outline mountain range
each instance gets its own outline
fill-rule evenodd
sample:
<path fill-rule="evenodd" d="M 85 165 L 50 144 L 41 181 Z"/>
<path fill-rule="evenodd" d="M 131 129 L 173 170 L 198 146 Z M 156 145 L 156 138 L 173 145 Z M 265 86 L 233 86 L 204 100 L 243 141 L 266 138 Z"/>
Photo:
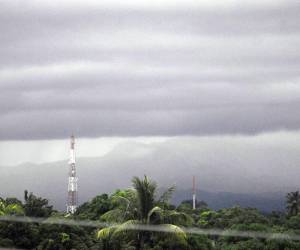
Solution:
<path fill-rule="evenodd" d="M 124 143 L 117 146 L 112 151 L 101 157 L 87 158 L 77 158 L 77 165 L 79 201 L 81 203 L 101 193 L 110 193 L 117 189 L 130 187 L 132 177 L 147 175 L 153 179 L 163 188 L 175 184 L 177 190 L 174 195 L 172 202 L 176 204 L 191 197 L 191 189 L 192 175 L 196 176 L 198 193 L 197 198 L 207 202 L 210 208 L 219 209 L 237 204 L 244 206 L 256 207 L 262 211 L 284 210 L 284 199 L 286 192 L 295 190 L 294 186 L 288 188 L 278 185 L 278 176 L 274 170 L 273 176 L 263 171 L 255 171 L 246 167 L 242 164 L 228 164 L 225 158 L 223 162 L 212 154 L 205 154 L 200 150 L 196 152 L 186 145 L 177 144 L 175 139 L 171 151 L 168 147 L 169 143 L 152 144 L 132 143 Z M 67 192 L 68 170 L 67 160 L 40 164 L 26 163 L 15 166 L 0 167 L 0 174 L 1 178 L 0 187 L 2 197 L 13 196 L 23 199 L 23 191 L 26 189 L 38 195 L 48 198 L 57 209 L 64 210 L 66 202 Z"/>

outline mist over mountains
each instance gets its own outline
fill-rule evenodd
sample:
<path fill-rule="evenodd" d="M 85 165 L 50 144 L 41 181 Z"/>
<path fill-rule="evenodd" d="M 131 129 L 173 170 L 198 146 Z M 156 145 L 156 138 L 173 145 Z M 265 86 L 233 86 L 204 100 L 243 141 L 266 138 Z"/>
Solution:
<path fill-rule="evenodd" d="M 297 189 L 297 176 L 293 175 L 296 164 L 287 163 L 287 159 L 295 159 L 296 149 L 283 152 L 280 147 L 273 146 L 271 150 L 260 144 L 257 148 L 255 140 L 245 142 L 239 137 L 236 141 L 214 138 L 198 140 L 189 138 L 173 138 L 163 142 L 157 142 L 148 144 L 131 142 L 118 144 L 113 150 L 102 157 L 88 158 L 77 158 L 77 174 L 79 178 L 79 201 L 83 202 L 98 194 L 105 193 L 110 193 L 117 189 L 130 187 L 132 177 L 147 175 L 158 182 L 159 187 L 165 187 L 175 184 L 177 188 L 173 201 L 178 204 L 181 200 L 190 198 L 192 174 L 196 176 L 199 199 L 206 201 L 210 207 L 217 209 L 235 204 L 240 204 L 244 206 L 255 206 L 265 211 L 283 209 L 285 193 Z M 15 196 L 19 198 L 23 198 L 23 191 L 26 189 L 49 199 L 56 208 L 63 210 L 66 202 L 67 192 L 68 164 L 66 160 L 41 164 L 25 163 L 17 166 L 5 167 L 0 167 L 1 183 L 0 181 L 1 196 Z"/>

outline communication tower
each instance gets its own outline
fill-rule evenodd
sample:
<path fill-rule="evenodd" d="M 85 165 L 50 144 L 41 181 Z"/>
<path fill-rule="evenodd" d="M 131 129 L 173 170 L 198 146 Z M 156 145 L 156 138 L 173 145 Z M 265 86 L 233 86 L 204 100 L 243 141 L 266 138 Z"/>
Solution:
<path fill-rule="evenodd" d="M 196 187 L 195 180 L 195 176 L 193 176 L 193 193 L 192 197 L 193 203 L 193 210 L 197 209 L 196 208 Z"/>
<path fill-rule="evenodd" d="M 67 213 L 71 213 L 72 214 L 76 211 L 78 202 L 77 183 L 78 178 L 76 176 L 76 169 L 75 150 L 75 138 L 73 134 L 71 137 L 70 151 L 69 168 L 68 187 L 68 194 L 67 209 Z"/>

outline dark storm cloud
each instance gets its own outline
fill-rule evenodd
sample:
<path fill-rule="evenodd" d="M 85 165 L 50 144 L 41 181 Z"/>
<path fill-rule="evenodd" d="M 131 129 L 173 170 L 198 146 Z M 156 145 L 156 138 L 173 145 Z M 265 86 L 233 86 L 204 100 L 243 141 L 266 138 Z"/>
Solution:
<path fill-rule="evenodd" d="M 300 50 L 300 27 L 299 16 L 300 6 L 297 1 L 287 1 L 271 5 L 222 6 L 217 8 L 198 7 L 149 9 L 141 8 L 124 8 L 83 5 L 38 5 L 33 1 L 24 2 L 9 1 L 0 3 L 0 117 L 0 139 L 27 139 L 60 138 L 67 136 L 72 130 L 81 136 L 91 136 L 182 135 L 255 133 L 278 130 L 300 130 L 300 87 L 299 82 Z"/>

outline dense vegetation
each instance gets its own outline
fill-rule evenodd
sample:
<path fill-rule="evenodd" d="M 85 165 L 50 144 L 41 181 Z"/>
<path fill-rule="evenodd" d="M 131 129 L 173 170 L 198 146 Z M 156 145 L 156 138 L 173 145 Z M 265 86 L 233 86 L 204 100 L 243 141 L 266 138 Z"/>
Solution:
<path fill-rule="evenodd" d="M 289 239 L 280 239 L 276 237 L 276 233 L 282 233 L 300 235 L 300 216 L 299 211 L 300 201 L 299 192 L 292 192 L 287 195 L 287 213 L 274 212 L 270 214 L 262 214 L 257 209 L 236 207 L 228 208 L 217 211 L 210 210 L 204 202 L 197 202 L 197 209 L 193 211 L 191 200 L 184 201 L 177 207 L 170 204 L 170 199 L 174 190 L 173 186 L 164 193 L 158 196 L 156 183 L 146 177 L 142 179 L 134 177 L 132 181 L 133 189 L 119 190 L 110 195 L 103 194 L 96 197 L 80 206 L 73 216 L 55 211 L 48 203 L 47 199 L 41 198 L 25 191 L 24 196 L 24 203 L 14 198 L 0 199 L 0 247 L 13 247 L 25 249 L 100 249 L 104 250 L 109 249 L 156 250 L 165 249 L 208 250 L 212 249 L 239 250 L 245 249 L 266 250 L 285 250 L 300 249 L 300 241 Z M 53 219 L 62 219 L 66 221 L 74 221 L 91 220 L 102 224 L 98 228 L 74 225 L 46 223 Z M 228 232 L 228 230 L 247 231 L 262 233 L 272 237 L 262 238 L 257 235 L 249 237 L 244 235 L 219 235 L 219 232 Z M 211 230 L 209 235 L 200 234 L 185 229 L 194 229 Z M 8 218 L 22 218 L 23 221 L 4 221 Z M 43 218 L 39 221 L 32 221 L 32 217 Z M 214 233 L 215 228 L 219 230 Z"/>

